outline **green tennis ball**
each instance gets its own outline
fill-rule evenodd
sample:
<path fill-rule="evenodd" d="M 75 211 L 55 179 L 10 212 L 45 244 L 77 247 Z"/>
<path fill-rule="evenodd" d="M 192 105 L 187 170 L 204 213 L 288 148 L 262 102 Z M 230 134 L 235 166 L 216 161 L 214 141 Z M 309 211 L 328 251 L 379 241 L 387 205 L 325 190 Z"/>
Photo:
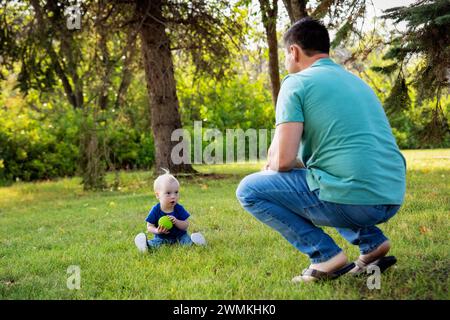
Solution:
<path fill-rule="evenodd" d="M 163 227 L 169 230 L 173 227 L 173 223 L 172 222 L 169 218 L 168 216 L 162 216 L 158 221 L 158 225 Z"/>

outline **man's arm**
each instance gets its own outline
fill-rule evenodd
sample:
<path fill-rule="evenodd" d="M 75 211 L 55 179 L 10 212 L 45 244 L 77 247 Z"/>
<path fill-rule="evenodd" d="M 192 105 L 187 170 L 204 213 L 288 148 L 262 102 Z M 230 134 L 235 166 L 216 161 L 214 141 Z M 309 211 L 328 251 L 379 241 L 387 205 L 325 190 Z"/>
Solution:
<path fill-rule="evenodd" d="M 286 122 L 278 125 L 275 130 L 275 135 L 268 152 L 268 161 L 267 168 L 276 171 L 288 171 L 295 167 L 304 167 L 302 163 L 297 158 L 298 151 L 303 131 L 303 122 Z"/>

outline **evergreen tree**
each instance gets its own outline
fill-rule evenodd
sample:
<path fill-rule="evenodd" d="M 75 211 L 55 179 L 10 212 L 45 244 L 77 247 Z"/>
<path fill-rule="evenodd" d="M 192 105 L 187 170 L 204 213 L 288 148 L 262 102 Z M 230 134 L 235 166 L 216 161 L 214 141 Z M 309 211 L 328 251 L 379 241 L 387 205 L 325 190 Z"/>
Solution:
<path fill-rule="evenodd" d="M 420 0 L 409 6 L 396 7 L 386 10 L 383 18 L 392 19 L 394 23 L 407 22 L 407 28 L 405 32 L 397 35 L 391 40 L 392 47 L 383 58 L 387 60 L 393 60 L 393 64 L 383 67 L 375 67 L 374 70 L 388 74 L 397 74 L 396 81 L 386 102 L 385 107 L 389 113 L 397 113 L 406 108 L 410 102 L 408 94 L 408 85 L 413 85 L 418 91 L 417 105 L 421 105 L 425 99 L 436 99 L 436 103 L 428 124 L 423 130 L 422 135 L 424 141 L 438 143 L 444 139 L 449 133 L 448 121 L 444 115 L 441 104 L 441 96 L 449 94 L 450 52 L 450 0 Z M 418 63 L 413 73 L 413 81 L 408 84 L 405 80 L 406 67 L 411 60 L 417 57 L 421 58 L 424 63 Z"/>

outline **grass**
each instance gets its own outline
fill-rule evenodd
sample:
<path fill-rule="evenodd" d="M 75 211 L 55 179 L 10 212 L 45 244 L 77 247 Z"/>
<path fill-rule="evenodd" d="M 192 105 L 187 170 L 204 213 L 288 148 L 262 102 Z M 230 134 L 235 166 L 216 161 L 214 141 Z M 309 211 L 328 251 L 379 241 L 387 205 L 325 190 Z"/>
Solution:
<path fill-rule="evenodd" d="M 235 190 L 242 177 L 259 169 L 262 164 L 242 164 L 207 166 L 198 166 L 197 170 L 218 174 L 213 177 L 181 178 L 181 202 L 192 214 L 190 232 L 201 231 L 208 239 L 208 246 L 187 248 L 177 246 L 165 247 L 146 255 L 139 254 L 133 244 L 134 235 L 144 230 L 146 214 L 155 201 L 151 191 L 153 178 L 149 172 L 121 172 L 121 189 L 117 191 L 83 192 L 79 178 L 33 183 L 18 183 L 0 189 L 0 299 L 448 299 L 449 271 L 450 149 L 404 151 L 408 165 L 406 202 L 400 211 L 391 221 L 381 226 L 393 243 L 392 253 L 400 260 L 397 266 L 381 276 L 381 289 L 368 290 L 366 280 L 346 277 L 327 283 L 294 285 L 289 280 L 309 264 L 307 257 L 299 253 L 279 235 L 246 213 L 235 199 Z M 67 267 L 77 264 L 81 270 L 81 290 L 67 289 Z M 331 228 L 326 229 L 353 260 L 358 254 L 357 248 L 347 243 Z"/>

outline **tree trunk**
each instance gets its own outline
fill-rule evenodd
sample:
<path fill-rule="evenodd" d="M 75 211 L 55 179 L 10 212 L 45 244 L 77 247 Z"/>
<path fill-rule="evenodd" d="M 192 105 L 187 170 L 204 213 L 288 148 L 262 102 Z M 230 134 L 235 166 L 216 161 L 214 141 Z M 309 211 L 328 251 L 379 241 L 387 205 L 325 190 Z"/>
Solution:
<path fill-rule="evenodd" d="M 270 4 L 270 0 L 259 0 L 260 4 L 262 17 L 262 21 L 265 29 L 267 40 L 269 52 L 269 74 L 271 83 L 272 95 L 272 100 L 275 107 L 280 87 L 279 65 L 278 56 L 278 44 L 276 30 L 277 14 L 278 10 L 277 4 L 277 0 L 274 0 L 271 8 Z"/>
<path fill-rule="evenodd" d="M 271 81 L 272 87 L 272 99 L 275 107 L 276 106 L 277 98 L 280 88 L 279 64 L 278 57 L 278 45 L 276 32 L 275 25 L 273 27 L 266 31 L 269 50 L 269 73 Z"/>
<path fill-rule="evenodd" d="M 305 17 L 308 16 L 307 10 L 306 9 L 306 5 L 308 1 L 309 0 L 283 0 L 283 2 L 288 13 L 291 22 L 291 26 L 293 24 L 300 19 Z"/>
<path fill-rule="evenodd" d="M 168 168 L 172 173 L 189 172 L 196 172 L 190 164 L 183 164 L 175 165 L 171 160 L 171 150 L 179 141 L 171 142 L 171 135 L 173 131 L 182 127 L 179 111 L 179 103 L 176 92 L 176 85 L 174 75 L 174 68 L 171 54 L 169 37 L 166 33 L 164 19 L 162 15 L 162 0 L 137 0 L 137 14 L 141 21 L 139 33 L 141 38 L 143 59 L 150 105 L 151 123 L 155 144 L 155 171 L 159 172 L 161 168 Z"/>

